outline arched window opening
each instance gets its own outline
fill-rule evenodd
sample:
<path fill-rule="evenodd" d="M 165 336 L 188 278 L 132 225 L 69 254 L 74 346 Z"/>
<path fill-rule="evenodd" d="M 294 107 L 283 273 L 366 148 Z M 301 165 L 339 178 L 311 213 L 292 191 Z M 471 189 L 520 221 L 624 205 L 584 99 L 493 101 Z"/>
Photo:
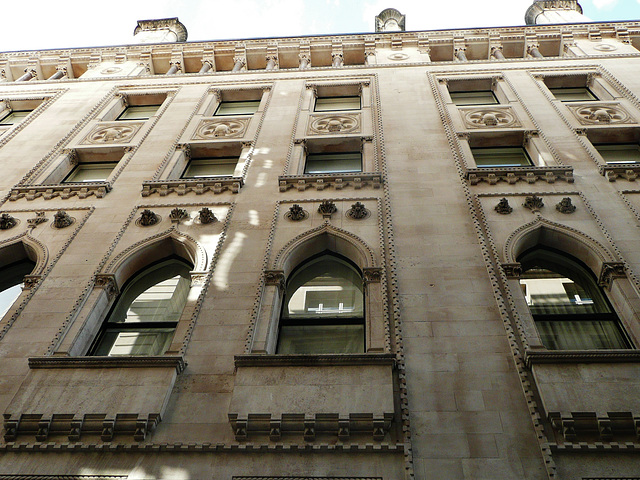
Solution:
<path fill-rule="evenodd" d="M 15 262 L 0 269 L 0 318 L 6 314 L 20 294 L 23 286 L 24 277 L 33 271 L 35 264 L 32 260 L 26 258 L 19 261 Z"/>
<path fill-rule="evenodd" d="M 551 350 L 575 350 L 620 349 L 629 348 L 629 343 L 620 327 L 619 320 L 591 271 L 579 261 L 563 253 L 549 249 L 537 247 L 526 252 L 519 258 L 523 271 L 520 282 L 524 294 L 544 346 Z"/>
<path fill-rule="evenodd" d="M 277 353 L 286 354 L 359 353 L 364 352 L 365 327 L 364 322 L 364 301 L 362 275 L 351 263 L 331 254 L 324 253 L 306 262 L 291 274 L 287 283 L 280 324 Z"/>
<path fill-rule="evenodd" d="M 176 327 L 186 303 L 190 287 L 190 271 L 193 267 L 180 259 L 170 259 L 162 261 L 139 272 L 126 284 L 103 325 L 102 331 L 90 350 L 90 354 L 100 356 L 145 355 L 161 355 L 169 348 Z"/>

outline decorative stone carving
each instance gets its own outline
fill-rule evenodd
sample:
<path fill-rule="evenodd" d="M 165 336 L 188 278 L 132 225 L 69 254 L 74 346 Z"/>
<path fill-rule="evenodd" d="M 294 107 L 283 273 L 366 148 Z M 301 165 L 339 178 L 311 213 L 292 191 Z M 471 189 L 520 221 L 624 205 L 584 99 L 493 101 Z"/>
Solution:
<path fill-rule="evenodd" d="M 205 272 L 190 272 L 191 287 L 201 287 L 205 285 L 207 280 L 208 274 Z"/>
<path fill-rule="evenodd" d="M 216 120 L 203 120 L 198 127 L 192 138 L 197 139 L 228 138 L 240 137 L 245 133 L 249 120 L 249 119 L 220 119 Z"/>
<path fill-rule="evenodd" d="M 409 54 L 403 53 L 397 52 L 399 53 L 393 53 L 387 56 L 388 59 L 394 61 L 401 61 L 406 60 L 409 58 Z"/>
<path fill-rule="evenodd" d="M 617 46 L 607 43 L 601 43 L 593 46 L 594 49 L 599 51 L 608 52 L 614 51 L 618 49 Z"/>
<path fill-rule="evenodd" d="M 17 220 L 9 214 L 7 213 L 2 213 L 0 216 L 0 230 L 7 230 L 13 228 L 16 224 L 17 226 Z"/>
<path fill-rule="evenodd" d="M 108 125 L 99 125 L 86 137 L 82 143 L 87 144 L 105 144 L 128 143 L 134 136 L 141 127 L 142 123 L 133 124 L 127 123 L 128 124 Z"/>
<path fill-rule="evenodd" d="M 599 101 L 597 104 L 581 105 L 570 105 L 569 108 L 581 124 L 589 125 L 606 124 L 631 123 L 635 123 L 635 121 L 625 109 L 618 104 L 603 104 Z"/>
<path fill-rule="evenodd" d="M 504 197 L 498 202 L 499 203 L 495 206 L 494 210 L 500 214 L 508 214 L 512 213 L 513 209 L 509 204 L 508 199 Z"/>
<path fill-rule="evenodd" d="M 532 196 L 527 196 L 523 205 L 525 208 L 529 209 L 534 213 L 539 211 L 544 205 L 542 198 L 535 195 Z"/>
<path fill-rule="evenodd" d="M 172 209 L 170 213 L 169 217 L 172 223 L 178 223 L 182 220 L 186 219 L 189 216 L 186 210 L 177 207 L 173 209 Z"/>
<path fill-rule="evenodd" d="M 286 285 L 284 271 L 282 270 L 266 270 L 264 273 L 265 285 L 273 285 L 277 286 L 283 292 Z"/>
<path fill-rule="evenodd" d="M 318 213 L 320 213 L 323 217 L 324 218 L 330 218 L 337 210 L 335 203 L 329 200 L 325 200 L 319 205 L 318 209 Z"/>
<path fill-rule="evenodd" d="M 23 290 L 27 290 L 31 289 L 41 280 L 42 276 L 40 275 L 25 275 L 23 279 L 23 284 L 22 288 Z"/>
<path fill-rule="evenodd" d="M 300 221 L 305 219 L 308 217 L 308 213 L 298 204 L 295 204 L 290 207 L 289 211 L 285 214 L 285 218 L 292 221 Z"/>
<path fill-rule="evenodd" d="M 151 226 L 156 224 L 160 221 L 159 216 L 149 209 L 142 210 L 141 216 L 137 222 L 139 226 Z"/>
<path fill-rule="evenodd" d="M 360 131 L 360 115 L 353 114 L 351 115 L 336 115 L 314 116 L 310 118 L 309 133 L 312 134 L 316 134 L 355 133 Z"/>
<path fill-rule="evenodd" d="M 112 67 L 106 68 L 100 71 L 100 74 L 105 75 L 112 75 L 118 73 L 122 71 L 122 68 L 113 66 L 115 67 Z"/>
<path fill-rule="evenodd" d="M 520 263 L 503 263 L 502 266 L 506 276 L 509 278 L 519 278 L 522 274 L 522 267 Z"/>
<path fill-rule="evenodd" d="M 611 287 L 614 278 L 621 278 L 626 276 L 626 265 L 622 262 L 604 262 L 598 280 L 599 285 L 608 289 Z"/>
<path fill-rule="evenodd" d="M 569 197 L 565 197 L 557 204 L 556 205 L 556 210 L 564 214 L 570 214 L 576 211 L 576 206 L 572 204 L 571 198 Z"/>
<path fill-rule="evenodd" d="M 74 223 L 74 219 L 68 215 L 66 211 L 60 210 L 54 214 L 54 218 L 52 226 L 59 229 L 68 227 Z"/>
<path fill-rule="evenodd" d="M 346 212 L 346 216 L 353 219 L 358 220 L 366 219 L 370 216 L 370 212 L 361 202 L 357 202 L 352 205 L 350 209 Z"/>
<path fill-rule="evenodd" d="M 198 213 L 198 217 L 201 224 L 205 224 L 214 223 L 218 221 L 215 215 L 212 210 L 211 210 L 207 207 L 203 207 Z"/>
<path fill-rule="evenodd" d="M 381 268 L 377 267 L 365 267 L 363 270 L 363 281 L 365 285 L 371 283 L 380 283 L 382 276 L 382 272 Z"/>
<path fill-rule="evenodd" d="M 43 223 L 48 221 L 48 217 L 47 219 L 44 211 L 37 211 L 39 212 L 35 212 L 35 217 L 26 220 L 29 227 L 30 228 L 34 228 Z"/>
<path fill-rule="evenodd" d="M 107 294 L 108 298 L 111 299 L 120 293 L 115 279 L 115 275 L 111 274 L 97 274 L 95 278 L 95 287 L 103 289 Z"/>

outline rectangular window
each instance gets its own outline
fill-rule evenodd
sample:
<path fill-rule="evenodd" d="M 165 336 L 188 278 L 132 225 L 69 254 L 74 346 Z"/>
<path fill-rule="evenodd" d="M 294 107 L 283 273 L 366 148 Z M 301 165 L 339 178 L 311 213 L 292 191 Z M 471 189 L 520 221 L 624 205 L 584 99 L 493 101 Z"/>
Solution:
<path fill-rule="evenodd" d="M 529 156 L 523 147 L 495 147 L 491 148 L 472 148 L 472 153 L 477 167 L 481 167 L 485 168 L 490 167 L 498 168 L 503 167 L 509 167 L 530 166 L 533 164 Z"/>
<path fill-rule="evenodd" d="M 76 166 L 63 181 L 63 183 L 73 183 L 96 182 L 106 181 L 109 176 L 117 164 L 117 162 L 102 162 L 100 163 L 82 163 Z"/>
<path fill-rule="evenodd" d="M 238 161 L 238 157 L 221 157 L 217 158 L 202 158 L 192 159 L 188 164 L 181 178 L 205 178 L 225 176 L 233 176 Z"/>
<path fill-rule="evenodd" d="M 599 145 L 593 145 L 603 158 L 607 164 L 635 164 L 640 163 L 640 145 L 636 144 L 603 144 Z"/>
<path fill-rule="evenodd" d="M 0 126 L 10 126 L 18 124 L 24 120 L 31 112 L 31 110 L 24 110 L 22 111 L 13 111 L 0 120 Z"/>
<path fill-rule="evenodd" d="M 242 115 L 253 115 L 258 110 L 260 102 L 259 100 L 255 100 L 251 101 L 222 101 L 219 105 L 214 115 L 217 116 Z"/>
<path fill-rule="evenodd" d="M 555 98 L 563 102 L 595 101 L 599 99 L 586 87 L 564 87 L 562 88 L 550 88 L 550 91 L 554 94 Z"/>
<path fill-rule="evenodd" d="M 362 156 L 360 152 L 347 152 L 345 153 L 311 154 L 307 155 L 306 160 L 304 173 L 309 174 L 340 173 L 354 173 L 362 171 Z"/>
<path fill-rule="evenodd" d="M 493 92 L 489 90 L 487 91 L 477 91 L 455 92 L 450 92 L 450 96 L 454 104 L 458 106 L 475 105 L 480 105 L 497 104 L 499 103 Z"/>
<path fill-rule="evenodd" d="M 314 111 L 319 112 L 334 111 L 357 110 L 361 109 L 361 101 L 360 96 L 344 96 L 342 97 L 320 97 L 316 99 L 315 107 Z"/>
<path fill-rule="evenodd" d="M 151 116 L 155 115 L 157 111 L 160 107 L 160 105 L 138 105 L 134 106 L 129 106 L 118 116 L 117 120 L 148 120 Z"/>

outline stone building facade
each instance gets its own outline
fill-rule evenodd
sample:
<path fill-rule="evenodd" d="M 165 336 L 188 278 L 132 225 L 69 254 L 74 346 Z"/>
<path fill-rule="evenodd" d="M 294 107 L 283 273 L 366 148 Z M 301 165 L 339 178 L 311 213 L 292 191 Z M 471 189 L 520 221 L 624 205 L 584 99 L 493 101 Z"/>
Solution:
<path fill-rule="evenodd" d="M 0 259 L 3 314 L 0 324 L 0 405 L 4 414 L 0 454 L 0 479 L 445 479 L 640 479 L 640 192 L 635 182 L 640 170 L 640 22 L 554 24 L 428 32 L 404 32 L 404 17 L 388 12 L 372 34 L 186 43 L 186 28 L 176 19 L 139 22 L 133 46 L 0 53 L 0 190 Z M 531 6 L 543 10 L 577 10 L 577 2 L 544 1 Z"/>

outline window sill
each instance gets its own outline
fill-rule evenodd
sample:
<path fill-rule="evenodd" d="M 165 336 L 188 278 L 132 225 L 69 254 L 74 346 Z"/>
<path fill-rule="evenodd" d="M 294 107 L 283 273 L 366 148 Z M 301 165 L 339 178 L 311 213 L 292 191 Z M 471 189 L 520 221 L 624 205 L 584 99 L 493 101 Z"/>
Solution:
<path fill-rule="evenodd" d="M 172 367 L 176 369 L 177 373 L 182 372 L 186 366 L 183 356 L 96 356 L 66 357 L 48 356 L 46 357 L 29 357 L 28 364 L 30 369 L 59 369 L 74 368 L 72 369 L 87 368 L 165 368 Z"/>
<path fill-rule="evenodd" d="M 241 177 L 225 177 L 190 179 L 179 179 L 156 181 L 147 181 L 143 182 L 142 193 L 143 198 L 155 194 L 165 196 L 174 193 L 180 196 L 190 193 L 194 193 L 200 195 L 209 192 L 218 194 L 228 190 L 234 193 L 238 193 L 244 182 Z"/>
<path fill-rule="evenodd" d="M 615 179 L 621 178 L 625 179 L 629 181 L 634 181 L 639 177 L 640 173 L 640 163 L 635 164 L 631 164 L 615 165 L 608 164 L 601 166 L 601 174 L 605 176 L 611 183 L 617 180 Z"/>
<path fill-rule="evenodd" d="M 295 187 L 299 191 L 304 191 L 310 187 L 315 187 L 316 190 L 322 190 L 328 187 L 333 186 L 336 190 L 340 190 L 347 186 L 352 186 L 356 189 L 360 189 L 364 187 L 372 187 L 376 189 L 380 188 L 382 183 L 382 174 L 378 172 L 367 173 L 359 172 L 357 173 L 315 174 L 293 175 L 284 175 L 278 177 L 279 187 L 280 192 L 285 192 L 289 189 Z"/>
<path fill-rule="evenodd" d="M 365 354 L 285 354 L 281 355 L 275 354 L 252 354 L 236 355 L 234 359 L 236 367 L 258 367 L 263 366 L 267 367 L 280 366 L 332 366 L 355 365 L 390 365 L 395 366 L 395 355 L 390 353 L 388 354 L 379 354 L 375 353 Z"/>
<path fill-rule="evenodd" d="M 58 197 L 62 199 L 68 199 L 74 196 L 83 199 L 93 195 L 97 198 L 103 198 L 111 189 L 111 184 L 105 180 L 100 182 L 72 183 L 65 184 L 43 185 L 31 185 L 15 187 L 11 189 L 9 200 L 14 201 L 24 198 L 28 200 L 34 200 L 38 198 L 42 198 L 48 200 Z"/>
<path fill-rule="evenodd" d="M 466 172 L 466 176 L 471 185 L 476 185 L 481 182 L 485 182 L 491 185 L 494 185 L 501 181 L 511 184 L 522 181 L 532 184 L 539 180 L 543 180 L 549 183 L 554 183 L 558 180 L 563 180 L 569 183 L 574 183 L 573 171 L 573 167 L 559 166 L 549 166 L 545 167 L 529 166 L 521 167 L 491 167 L 469 168 Z"/>
<path fill-rule="evenodd" d="M 640 350 L 632 349 L 619 349 L 615 350 L 593 350 L 535 351 L 529 351 L 525 352 L 525 362 L 528 368 L 535 364 L 568 363 L 640 363 Z"/>

